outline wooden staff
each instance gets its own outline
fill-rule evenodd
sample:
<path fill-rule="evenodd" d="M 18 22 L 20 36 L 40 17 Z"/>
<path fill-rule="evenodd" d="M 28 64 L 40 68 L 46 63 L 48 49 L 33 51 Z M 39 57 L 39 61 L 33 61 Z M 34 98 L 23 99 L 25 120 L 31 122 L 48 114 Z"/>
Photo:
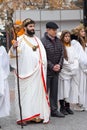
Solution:
<path fill-rule="evenodd" d="M 16 48 L 16 59 L 17 73 L 17 81 L 18 95 L 19 107 L 20 113 L 21 127 L 22 128 L 23 128 L 22 115 L 22 110 L 21 104 L 21 100 L 20 96 L 21 98 L 20 93 L 19 79 L 19 75 L 18 62 L 18 57 L 17 46 Z M 14 35 L 14 40 L 18 41 L 17 40 L 17 35 L 16 31 L 14 27 L 14 24 L 13 27 L 12 26 Z"/>

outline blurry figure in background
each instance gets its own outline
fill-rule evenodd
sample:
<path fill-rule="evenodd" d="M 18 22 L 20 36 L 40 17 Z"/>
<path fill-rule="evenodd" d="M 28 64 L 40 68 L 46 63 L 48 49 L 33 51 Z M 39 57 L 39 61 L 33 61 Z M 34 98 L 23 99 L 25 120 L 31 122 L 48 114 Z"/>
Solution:
<path fill-rule="evenodd" d="M 0 31 L 0 36 L 4 36 L 3 35 Z"/>
<path fill-rule="evenodd" d="M 57 35 L 57 36 L 60 40 L 61 33 L 63 32 L 58 32 Z"/>
<path fill-rule="evenodd" d="M 12 30 L 12 37 L 13 37 L 11 42 L 12 44 L 11 45 L 15 43 L 17 37 L 18 37 L 24 34 L 24 29 L 22 21 L 18 20 L 16 20 L 14 24 L 14 28 L 13 26 L 11 30 Z M 11 65 L 10 67 L 10 71 L 14 71 L 14 69 Z M 15 29 L 15 33 L 14 31 Z"/>
<path fill-rule="evenodd" d="M 77 108 L 74 109 L 79 110 L 83 111 L 81 110 L 86 110 L 87 108 L 87 99 L 86 101 L 87 97 L 87 46 L 86 48 L 87 44 L 87 38 L 84 26 L 82 24 L 78 26 L 74 29 L 73 30 L 73 34 L 77 37 L 76 41 L 74 38 L 74 41 L 73 39 L 71 43 L 77 52 L 79 60 L 80 67 L 79 70 L 79 103 Z"/>
<path fill-rule="evenodd" d="M 25 30 L 24 32 L 23 22 L 19 20 L 16 20 L 14 24 L 14 26 L 17 36 L 18 37 L 24 34 Z"/>
<path fill-rule="evenodd" d="M 25 30 L 23 35 L 17 37 L 17 41 L 14 41 L 14 42 L 9 52 L 10 58 L 10 63 L 13 68 L 15 68 L 15 74 L 16 72 L 15 78 L 19 78 L 20 88 L 21 105 L 22 109 L 22 121 L 23 125 L 28 125 L 26 124 L 30 121 L 47 123 L 49 122 L 50 110 L 50 109 L 47 92 L 46 89 L 46 76 L 47 64 L 46 53 L 42 43 L 39 39 L 39 38 L 35 36 L 35 21 L 34 21 L 29 18 L 28 18 L 23 21 L 23 25 L 24 29 Z M 17 86 L 17 82 L 15 79 L 15 104 L 17 119 L 17 124 L 21 125 L 20 114 L 18 103 L 18 95 Z M 17 47 L 18 57 L 18 62 L 19 76 L 17 73 L 16 59 L 16 49 Z"/>
<path fill-rule="evenodd" d="M 63 46 L 64 44 L 64 59 L 63 66 L 59 75 L 58 90 L 58 98 L 60 102 L 60 110 L 64 115 L 73 114 L 73 112 L 70 107 L 70 103 L 74 104 L 78 103 L 78 86 L 79 84 L 77 74 L 78 74 L 79 66 L 78 58 L 73 46 L 71 44 L 71 35 L 69 31 L 68 30 L 64 30 L 61 35 L 60 37 L 60 41 L 61 39 Z"/>
<path fill-rule="evenodd" d="M 18 37 L 24 34 L 25 30 L 24 32 L 24 29 L 22 21 L 18 20 L 16 20 L 14 24 L 15 33 L 14 30 L 12 30 L 13 34 L 13 38 L 12 43 L 13 45 L 17 36 Z M 13 28 L 12 27 L 12 29 L 13 29 Z"/>
<path fill-rule="evenodd" d="M 9 58 L 4 46 L 1 45 L 1 42 L 0 45 L 0 119 L 2 117 L 9 116 L 10 112 L 10 96 L 9 91 L 8 78 L 7 80 L 10 71 L 9 66 Z"/>

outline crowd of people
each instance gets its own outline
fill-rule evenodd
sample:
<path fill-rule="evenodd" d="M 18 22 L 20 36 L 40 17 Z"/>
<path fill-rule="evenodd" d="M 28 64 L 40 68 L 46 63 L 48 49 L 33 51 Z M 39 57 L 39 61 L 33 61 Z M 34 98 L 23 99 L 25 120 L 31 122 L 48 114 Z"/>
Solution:
<path fill-rule="evenodd" d="M 63 118 L 69 114 L 74 114 L 74 110 L 83 111 L 87 110 L 87 99 L 86 101 L 87 95 L 87 36 L 85 28 L 82 24 L 71 30 L 72 31 L 66 30 L 62 30 L 60 37 L 57 36 L 58 25 L 54 21 L 47 22 L 46 27 L 46 31 L 41 39 L 41 41 L 35 34 L 35 21 L 29 18 L 27 18 L 22 22 L 21 26 L 24 30 L 23 34 L 17 37 L 17 39 L 13 41 L 13 43 L 10 49 L 8 55 L 5 49 L 1 44 L 0 47 L 0 77 L 1 75 L 0 82 L 1 87 L 0 92 L 0 117 L 8 116 L 10 112 L 10 99 L 8 83 L 9 67 L 10 66 L 14 68 L 15 82 L 15 111 L 17 119 L 17 125 L 26 125 L 31 121 L 39 123 L 40 122 L 49 123 L 50 116 L 55 117 Z M 22 120 L 20 117 L 20 111 L 18 93 L 17 79 L 19 79 L 20 89 L 20 98 L 22 111 Z M 71 103 L 73 107 L 73 111 L 71 107 Z M 18 67 L 17 64 L 17 59 L 18 61 Z"/>

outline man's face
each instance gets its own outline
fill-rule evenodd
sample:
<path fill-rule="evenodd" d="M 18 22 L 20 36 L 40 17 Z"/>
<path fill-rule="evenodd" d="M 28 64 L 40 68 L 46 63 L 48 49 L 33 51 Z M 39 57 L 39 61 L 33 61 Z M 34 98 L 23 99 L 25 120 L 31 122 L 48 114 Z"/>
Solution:
<path fill-rule="evenodd" d="M 35 24 L 28 24 L 26 28 L 25 29 L 26 33 L 30 36 L 33 36 L 35 33 Z"/>
<path fill-rule="evenodd" d="M 48 27 L 47 32 L 51 37 L 55 37 L 57 34 L 57 29 L 49 29 Z"/>

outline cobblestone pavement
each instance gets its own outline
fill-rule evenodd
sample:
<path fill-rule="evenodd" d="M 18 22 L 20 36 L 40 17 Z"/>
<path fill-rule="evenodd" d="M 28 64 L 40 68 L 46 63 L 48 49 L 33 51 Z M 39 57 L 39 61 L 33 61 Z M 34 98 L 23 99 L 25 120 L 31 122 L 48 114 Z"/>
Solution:
<path fill-rule="evenodd" d="M 33 123 L 23 127 L 24 130 L 87 130 L 87 112 L 85 111 L 83 112 L 75 112 L 74 115 L 68 115 L 64 118 L 60 118 L 52 117 L 51 116 L 49 124 L 40 124 L 42 123 L 37 124 Z M 1 118 L 0 121 L 0 125 L 2 126 L 2 130 L 21 130 L 21 126 L 17 125 L 16 122 L 15 110 L 14 103 L 14 78 L 13 74 L 11 71 L 9 78 L 10 91 L 11 103 L 11 113 L 9 117 Z"/>

